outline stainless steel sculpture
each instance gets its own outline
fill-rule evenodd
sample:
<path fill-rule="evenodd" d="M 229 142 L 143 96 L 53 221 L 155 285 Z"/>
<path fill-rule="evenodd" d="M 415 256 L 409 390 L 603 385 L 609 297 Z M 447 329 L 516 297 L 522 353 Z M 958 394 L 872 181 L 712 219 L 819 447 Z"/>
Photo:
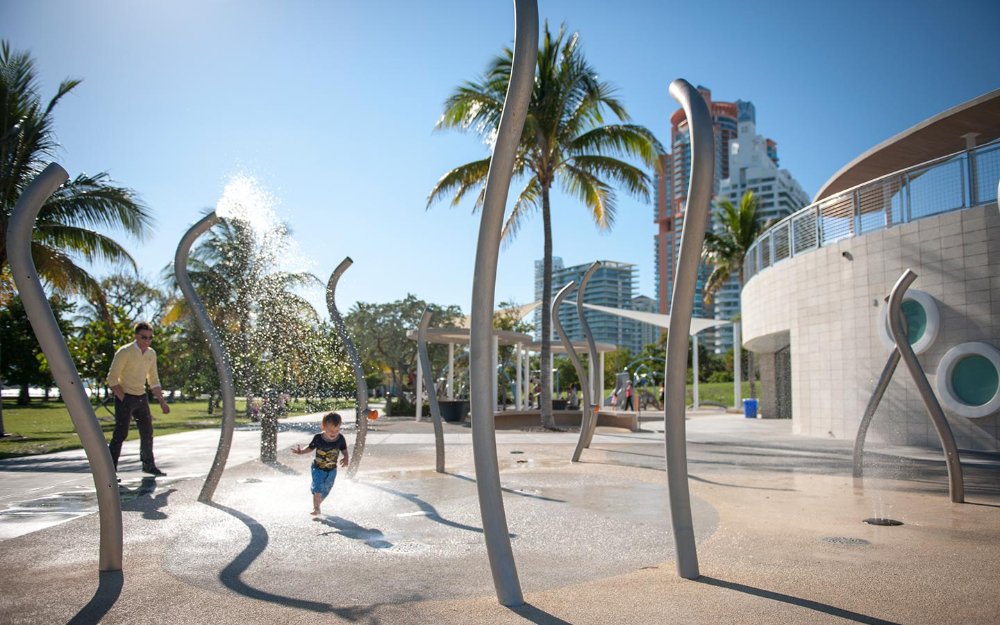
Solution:
<path fill-rule="evenodd" d="M 582 381 L 586 379 L 585 373 L 580 359 L 564 330 L 559 319 L 559 311 L 565 297 L 576 288 L 575 281 L 571 281 L 559 290 L 554 300 L 552 310 L 552 322 L 561 341 L 575 368 L 578 378 Z M 590 384 L 586 383 L 581 383 L 583 398 L 580 436 L 572 458 L 572 462 L 578 462 L 585 446 L 586 433 L 591 426 L 587 416 L 592 413 L 590 407 L 591 403 Z M 582 301 L 582 295 L 577 299 Z"/>
<path fill-rule="evenodd" d="M 44 353 L 86 454 L 94 480 L 98 504 L 100 528 L 99 571 L 121 571 L 123 558 L 123 531 L 121 507 L 114 464 L 105 438 L 40 282 L 31 253 L 35 220 L 44 203 L 69 176 L 60 165 L 51 162 L 26 188 L 17 202 L 8 223 L 6 246 L 10 270 L 32 328 Z"/>
<path fill-rule="evenodd" d="M 964 483 L 958 450 L 953 435 L 940 405 L 908 340 L 903 315 L 901 308 L 905 292 L 912 282 L 917 278 L 917 274 L 910 269 L 906 269 L 894 286 L 889 296 L 889 324 L 891 334 L 901 357 L 916 385 L 938 435 L 946 458 L 949 480 L 949 489 L 951 501 L 957 503 L 964 503 Z"/>
<path fill-rule="evenodd" d="M 436 472 L 445 473 L 443 430 L 442 419 L 434 381 L 434 376 L 427 349 L 426 334 L 431 316 L 431 310 L 425 307 L 418 329 L 417 339 L 418 347 L 418 354 L 422 371 L 422 383 L 427 393 L 432 419 L 435 436 L 436 456 Z M 422 411 L 422 406 L 418 405 L 417 412 Z"/>
<path fill-rule="evenodd" d="M 235 393 L 232 369 L 218 333 L 210 319 L 201 298 L 197 294 L 190 279 L 187 268 L 188 255 L 195 240 L 219 221 L 216 211 L 212 211 L 190 228 L 182 238 L 175 253 L 174 265 L 176 280 L 184 296 L 191 308 L 198 325 L 207 339 L 219 379 L 222 397 L 223 413 L 219 443 L 214 460 L 198 498 L 203 504 L 211 501 L 225 468 L 231 447 L 235 423 Z"/>
<path fill-rule="evenodd" d="M 889 355 L 861 420 L 855 442 L 853 453 L 853 477 L 860 479 L 863 475 L 863 458 L 866 435 L 878 406 L 898 365 L 901 355 L 899 349 L 894 345 Z"/>
<path fill-rule="evenodd" d="M 688 123 L 691 151 L 691 172 L 674 289 L 672 294 L 668 335 L 664 406 L 665 416 L 665 447 L 669 497 L 678 573 L 682 578 L 693 579 L 699 577 L 699 572 L 691 509 L 687 469 L 685 416 L 685 389 L 688 345 L 698 268 L 708 218 L 714 173 L 714 141 L 712 120 L 707 105 L 698 91 L 687 80 L 677 79 L 670 84 L 669 92 L 683 107 Z"/>
<path fill-rule="evenodd" d="M 486 184 L 474 269 L 471 311 L 470 370 L 470 405 L 475 473 L 485 541 L 498 600 L 504 606 L 518 606 L 524 603 L 510 542 L 499 477 L 493 406 L 496 399 L 492 392 L 495 369 L 492 359 L 493 314 L 501 229 L 517 150 L 533 86 L 538 49 L 538 13 L 536 0 L 515 0 L 515 39 L 510 82 L 502 112 Z"/>
<path fill-rule="evenodd" d="M 365 446 L 368 422 L 368 391 L 359 355 L 353 342 L 348 334 L 344 323 L 335 302 L 335 290 L 341 276 L 354 263 L 350 256 L 346 258 L 337 266 L 328 281 L 326 298 L 328 310 L 350 359 L 355 377 L 357 406 L 356 413 L 356 423 L 357 429 L 354 449 L 350 459 L 347 474 L 347 478 L 353 478 L 358 471 Z"/>
<path fill-rule="evenodd" d="M 588 344 L 590 361 L 588 382 L 591 389 L 591 397 L 595 398 L 592 403 L 589 399 L 585 401 L 580 436 L 577 449 L 589 448 L 593 439 L 597 421 L 597 413 L 603 401 L 603 372 L 599 366 L 599 356 L 594 338 L 584 312 L 585 293 L 590 280 L 597 269 L 603 264 L 596 260 L 588 269 L 582 278 L 577 299 L 577 312 L 582 332 Z M 579 459 L 579 450 L 574 455 L 574 462 Z M 584 379 L 581 375 L 581 387 Z"/>

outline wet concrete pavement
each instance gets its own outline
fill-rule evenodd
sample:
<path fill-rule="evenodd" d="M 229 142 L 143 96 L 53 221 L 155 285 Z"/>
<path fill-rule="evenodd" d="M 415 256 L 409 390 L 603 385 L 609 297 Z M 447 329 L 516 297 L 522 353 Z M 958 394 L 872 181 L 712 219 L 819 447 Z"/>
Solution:
<path fill-rule="evenodd" d="M 217 445 L 217 431 L 157 438 L 157 461 L 169 476 L 153 480 L 129 468 L 137 449 L 126 448 L 122 463 L 125 564 L 123 573 L 97 575 L 98 516 L 83 509 L 92 486 L 83 455 L 0 463 L 0 606 L 0 623 L 350 623 L 995 623 L 1000 610 L 1000 461 L 994 454 L 967 455 L 965 504 L 951 504 L 941 455 L 928 450 L 870 447 L 866 479 L 856 483 L 851 477 L 851 442 L 792 436 L 789 421 L 756 420 L 706 411 L 687 420 L 692 503 L 702 578 L 694 582 L 676 576 L 664 471 L 662 422 L 644 419 L 640 433 L 602 427 L 579 464 L 569 462 L 577 436 L 572 433 L 499 431 L 497 437 L 506 515 L 526 606 L 507 609 L 496 602 L 482 535 L 468 427 L 446 423 L 446 474 L 434 473 L 433 429 L 429 422 L 380 419 L 369 432 L 365 457 L 356 481 L 340 476 L 319 520 L 309 516 L 308 458 L 287 451 L 315 431 L 315 416 L 286 423 L 279 437 L 279 464 L 258 463 L 256 432 L 239 432 L 213 505 L 195 501 Z M 60 499 L 77 508 L 71 521 L 13 519 L 9 510 L 48 500 L 49 515 Z M 902 527 L 876 527 L 861 522 L 876 515 L 900 519 Z"/>

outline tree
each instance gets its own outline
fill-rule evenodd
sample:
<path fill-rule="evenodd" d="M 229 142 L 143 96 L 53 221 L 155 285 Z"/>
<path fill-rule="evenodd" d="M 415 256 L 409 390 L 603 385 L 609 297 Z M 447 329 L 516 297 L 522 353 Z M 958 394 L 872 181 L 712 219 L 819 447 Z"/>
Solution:
<path fill-rule="evenodd" d="M 706 232 L 703 249 L 702 258 L 713 268 L 704 288 L 704 301 L 710 304 L 714 294 L 730 279 L 736 279 L 741 291 L 744 285 L 743 272 L 744 261 L 751 246 L 768 226 L 760 221 L 757 197 L 748 189 L 743 195 L 737 208 L 729 199 L 722 199 L 717 202 L 718 209 L 715 220 L 716 226 L 714 230 Z M 748 373 L 751 397 L 755 397 L 755 383 L 753 369 L 753 358 L 751 352 L 748 356 Z"/>
<path fill-rule="evenodd" d="M 401 398 L 403 382 L 417 359 L 417 343 L 407 337 L 407 332 L 417 328 L 427 303 L 408 293 L 406 299 L 384 304 L 357 302 L 344 318 L 345 325 L 361 357 L 366 363 L 366 371 L 372 365 L 390 371 L 392 394 Z M 430 327 L 451 327 L 461 318 L 461 310 L 456 306 L 443 307 L 431 304 Z M 441 366 L 446 356 L 441 353 L 444 347 L 431 345 L 428 350 L 432 367 Z"/>
<path fill-rule="evenodd" d="M 91 176 L 82 174 L 62 185 L 43 205 L 37 217 L 32 245 L 32 255 L 40 277 L 56 290 L 66 293 L 84 293 L 96 298 L 101 296 L 99 284 L 78 262 L 102 261 L 135 267 L 134 260 L 122 246 L 100 230 L 120 231 L 141 241 L 149 233 L 153 219 L 132 190 L 111 184 L 107 172 Z M 39 96 L 34 62 L 27 53 L 12 51 L 7 41 L 0 43 L 0 273 L 7 268 L 6 232 L 13 208 L 24 190 L 55 156 L 58 144 L 52 130 L 54 123 L 52 112 L 59 100 L 80 84 L 80 80 L 64 80 L 54 96 L 44 107 Z"/>
<path fill-rule="evenodd" d="M 83 293 L 99 299 L 101 295 L 98 283 L 78 262 L 106 261 L 113 264 L 124 263 L 134 268 L 135 262 L 124 248 L 101 230 L 120 231 L 141 240 L 150 232 L 152 217 L 132 190 L 111 184 L 108 174 L 103 172 L 92 176 L 82 174 L 60 186 L 46 201 L 37 214 L 30 251 L 39 277 L 55 290 L 68 294 Z M 63 80 L 54 96 L 44 107 L 38 92 L 38 84 L 34 62 L 27 53 L 12 51 L 8 42 L 0 40 L 0 284 L 0 305 L 5 305 L 12 298 L 13 286 L 7 260 L 6 235 L 13 208 L 25 189 L 55 156 L 58 144 L 53 132 L 54 122 L 52 112 L 59 100 L 80 84 L 80 80 Z M 0 436 L 4 433 L 0 411 Z"/>
<path fill-rule="evenodd" d="M 27 405 L 30 401 L 29 390 L 31 386 L 47 389 L 54 385 L 54 380 L 48 368 L 46 359 L 31 329 L 30 323 L 20 298 L 15 296 L 8 305 L 0 308 L 0 343 L 3 347 L 3 356 L 0 360 L 0 377 L 5 382 L 19 386 L 18 405 Z M 65 320 L 66 314 L 72 310 L 72 305 L 55 296 L 49 300 L 58 324 L 65 334 L 69 329 L 69 324 Z"/>
<path fill-rule="evenodd" d="M 302 357 L 301 341 L 312 340 L 313 330 L 303 331 L 300 321 L 315 327 L 319 323 L 317 313 L 306 300 L 294 291 L 298 288 L 321 285 L 319 279 L 311 273 L 280 271 L 276 267 L 288 244 L 289 232 L 285 224 L 272 224 L 267 233 L 257 233 L 249 223 L 241 219 L 221 219 L 191 250 L 188 260 L 189 277 L 198 292 L 230 358 L 235 383 L 247 398 L 247 411 L 251 410 L 255 393 L 282 383 L 291 377 L 281 377 L 290 370 L 279 368 L 277 364 Z M 204 337 L 187 310 L 187 303 L 179 299 L 164 318 L 168 324 L 185 318 L 183 327 L 197 349 L 204 349 L 209 366 L 199 367 L 199 387 L 212 380 L 218 383 Z M 176 280 L 172 264 L 165 271 L 171 283 Z"/>
<path fill-rule="evenodd" d="M 551 189 L 557 182 L 568 195 L 576 197 L 586 206 L 597 228 L 607 230 L 613 226 L 617 204 L 613 182 L 641 200 L 649 201 L 651 181 L 643 169 L 618 158 L 637 158 L 648 167 L 657 167 L 662 147 L 649 129 L 634 124 L 604 124 L 605 110 L 624 123 L 630 118 L 611 85 L 602 81 L 583 56 L 578 33 L 567 36 L 563 27 L 554 38 L 546 24 L 538 55 L 535 81 L 514 168 L 515 177 L 527 180 L 515 201 L 503 229 L 504 240 L 510 242 L 528 217 L 541 210 L 544 234 L 541 344 L 541 362 L 549 363 L 551 351 L 552 262 Z M 513 51 L 509 47 L 488 66 L 485 76 L 476 82 L 466 82 L 447 99 L 437 129 L 474 130 L 489 144 L 496 135 L 511 73 Z M 442 175 L 428 196 L 427 206 L 453 193 L 451 204 L 456 206 L 469 192 L 478 189 L 475 210 L 482 207 L 490 157 L 460 166 Z M 541 418 L 543 427 L 553 428 L 551 372 L 547 364 L 541 367 Z"/>
<path fill-rule="evenodd" d="M 87 297 L 85 303 L 78 307 L 74 322 L 75 330 L 68 340 L 69 348 L 82 378 L 90 380 L 94 389 L 102 388 L 116 349 L 134 339 L 134 326 L 139 321 L 146 321 L 158 325 L 164 313 L 167 299 L 161 291 L 140 277 L 118 272 L 100 281 L 101 293 L 99 298 Z M 157 327 L 155 349 L 158 355 L 158 370 L 165 387 L 179 378 L 170 351 L 171 329 Z"/>

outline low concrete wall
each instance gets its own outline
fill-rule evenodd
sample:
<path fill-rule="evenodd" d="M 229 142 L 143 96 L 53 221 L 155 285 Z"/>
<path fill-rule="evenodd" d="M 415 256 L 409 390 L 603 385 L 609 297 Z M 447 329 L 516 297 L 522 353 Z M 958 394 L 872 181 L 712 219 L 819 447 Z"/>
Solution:
<path fill-rule="evenodd" d="M 504 411 L 495 413 L 495 429 L 517 429 L 540 426 L 541 422 L 539 410 L 533 411 Z M 610 412 L 600 411 L 598 415 L 597 426 L 617 427 L 637 431 L 639 430 L 638 413 L 616 412 Z M 556 425 L 566 427 L 580 427 L 582 419 L 582 411 L 556 411 L 553 414 Z"/>
<path fill-rule="evenodd" d="M 963 342 L 980 341 L 1000 348 L 1000 217 L 994 203 L 937 216 L 848 239 L 780 263 L 755 275 L 742 292 L 742 328 L 745 347 L 766 359 L 790 345 L 793 430 L 796 434 L 852 439 L 889 353 L 878 331 L 879 317 L 890 289 L 907 267 L 919 274 L 912 288 L 931 294 L 940 313 L 941 330 L 933 344 L 918 357 L 932 385 L 936 388 L 937 365 L 947 350 Z M 875 416 L 868 439 L 876 442 L 938 447 L 938 439 L 913 381 L 901 362 Z M 947 414 L 959 448 L 1000 452 L 1000 414 L 973 419 Z M 775 394 L 773 384 L 762 386 L 762 407 L 769 406 L 766 396 Z"/>

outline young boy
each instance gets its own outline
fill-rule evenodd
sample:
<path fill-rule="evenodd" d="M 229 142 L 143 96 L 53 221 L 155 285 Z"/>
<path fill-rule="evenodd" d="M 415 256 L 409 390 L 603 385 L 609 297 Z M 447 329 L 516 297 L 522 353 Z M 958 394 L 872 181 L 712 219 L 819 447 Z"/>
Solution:
<path fill-rule="evenodd" d="M 349 458 L 345 437 L 340 432 L 342 420 L 341 415 L 332 412 L 325 415 L 322 422 L 321 433 L 315 435 L 307 447 L 297 446 L 291 450 L 296 454 L 306 454 L 311 450 L 315 449 L 315 457 L 311 468 L 312 480 L 311 490 L 313 497 L 313 509 L 311 513 L 314 517 L 321 514 L 320 507 L 322 502 L 329 494 L 336 479 L 338 454 L 343 453 L 339 466 L 348 467 Z"/>

